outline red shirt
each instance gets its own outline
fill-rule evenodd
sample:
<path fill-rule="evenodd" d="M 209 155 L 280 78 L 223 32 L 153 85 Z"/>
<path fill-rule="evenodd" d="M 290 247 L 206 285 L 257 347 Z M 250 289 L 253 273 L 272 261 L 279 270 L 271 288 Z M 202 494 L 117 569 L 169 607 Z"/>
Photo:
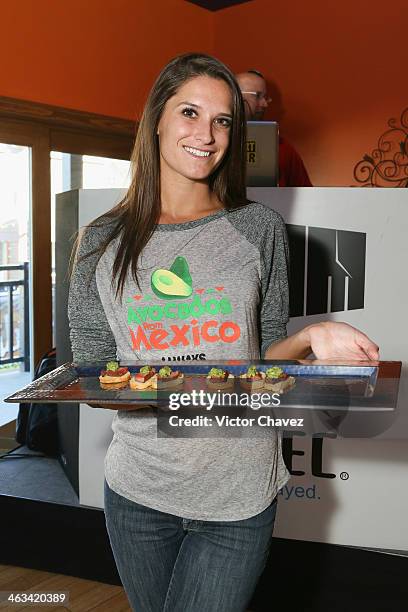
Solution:
<path fill-rule="evenodd" d="M 300 156 L 290 143 L 280 136 L 279 139 L 279 187 L 311 187 L 312 185 L 306 169 Z"/>

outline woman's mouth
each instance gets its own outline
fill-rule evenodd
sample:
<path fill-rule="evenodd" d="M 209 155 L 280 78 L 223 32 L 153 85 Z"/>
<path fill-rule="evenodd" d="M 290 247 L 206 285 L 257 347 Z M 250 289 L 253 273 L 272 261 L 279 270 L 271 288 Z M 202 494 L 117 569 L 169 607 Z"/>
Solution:
<path fill-rule="evenodd" d="M 198 149 L 190 146 L 183 146 L 184 150 L 190 154 L 196 157 L 207 158 L 210 156 L 212 152 Z"/>

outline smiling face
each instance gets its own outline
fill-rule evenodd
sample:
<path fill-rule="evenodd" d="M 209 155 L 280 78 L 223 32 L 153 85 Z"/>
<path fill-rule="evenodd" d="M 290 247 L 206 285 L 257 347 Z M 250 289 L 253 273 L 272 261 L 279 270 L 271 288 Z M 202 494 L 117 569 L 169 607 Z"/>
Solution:
<path fill-rule="evenodd" d="M 230 136 L 232 111 L 232 97 L 229 87 L 225 81 L 206 76 L 199 76 L 189 80 L 182 85 L 174 96 L 167 101 L 158 126 L 160 153 L 160 170 L 162 179 L 173 177 L 194 181 L 206 181 L 222 161 L 228 148 Z"/>

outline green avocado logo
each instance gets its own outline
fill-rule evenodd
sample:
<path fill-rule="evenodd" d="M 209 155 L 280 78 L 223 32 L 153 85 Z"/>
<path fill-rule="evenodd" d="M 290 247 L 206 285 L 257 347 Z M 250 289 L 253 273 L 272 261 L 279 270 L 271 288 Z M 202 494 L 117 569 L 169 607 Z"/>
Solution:
<path fill-rule="evenodd" d="M 188 297 L 193 293 L 193 285 L 187 261 L 184 257 L 178 256 L 174 261 L 169 270 L 165 269 L 158 269 L 154 271 L 151 277 L 151 287 L 153 291 L 159 298 L 167 300 L 176 299 L 180 299 Z"/>

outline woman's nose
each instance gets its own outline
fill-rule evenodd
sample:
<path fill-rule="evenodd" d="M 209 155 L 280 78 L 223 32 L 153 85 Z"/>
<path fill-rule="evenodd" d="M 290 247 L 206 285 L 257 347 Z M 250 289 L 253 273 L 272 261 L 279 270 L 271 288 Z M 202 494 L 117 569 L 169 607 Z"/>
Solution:
<path fill-rule="evenodd" d="M 211 121 L 204 121 L 199 122 L 196 127 L 197 127 L 195 135 L 196 140 L 200 141 L 203 144 L 209 144 L 214 142 L 213 125 Z"/>

